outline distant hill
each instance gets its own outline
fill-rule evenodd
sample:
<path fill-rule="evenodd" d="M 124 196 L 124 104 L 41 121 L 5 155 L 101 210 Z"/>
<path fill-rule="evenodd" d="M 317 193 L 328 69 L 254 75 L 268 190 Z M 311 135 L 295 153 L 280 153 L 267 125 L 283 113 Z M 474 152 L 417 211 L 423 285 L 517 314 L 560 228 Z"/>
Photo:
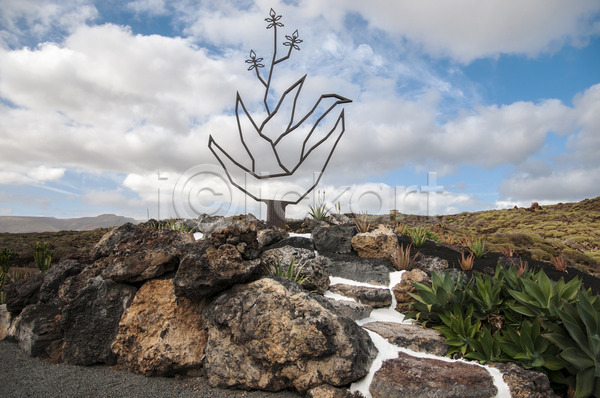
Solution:
<path fill-rule="evenodd" d="M 82 231 L 93 230 L 99 228 L 108 228 L 122 225 L 129 222 L 138 223 L 135 219 L 109 214 L 105 214 L 95 217 L 88 217 L 64 219 L 49 217 L 35 217 L 13 216 L 0 216 L 0 233 L 20 233 L 43 232 L 72 231 Z"/>

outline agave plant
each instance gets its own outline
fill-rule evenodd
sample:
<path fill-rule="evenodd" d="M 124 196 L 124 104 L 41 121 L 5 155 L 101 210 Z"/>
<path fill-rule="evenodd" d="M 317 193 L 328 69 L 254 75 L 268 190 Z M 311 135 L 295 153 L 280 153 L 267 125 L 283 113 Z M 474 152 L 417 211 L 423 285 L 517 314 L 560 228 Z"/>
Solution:
<path fill-rule="evenodd" d="M 297 204 L 317 185 L 345 129 L 344 109 L 336 117 L 332 111 L 341 104 L 351 103 L 349 99 L 336 94 L 322 94 L 312 107 L 303 115 L 297 113 L 297 104 L 306 79 L 306 75 L 299 79 L 283 92 L 278 100 L 270 98 L 274 93 L 272 88 L 275 66 L 288 59 L 294 50 L 300 50 L 299 44 L 302 43 L 297 30 L 290 35 L 285 35 L 286 40 L 283 45 L 288 51 L 282 56 L 278 56 L 277 30 L 285 25 L 280 22 L 281 17 L 271 8 L 267 22 L 267 29 L 272 29 L 274 38 L 273 54 L 266 76 L 260 71 L 265 67 L 264 58 L 260 57 L 251 49 L 249 58 L 245 62 L 249 64 L 248 70 L 253 71 L 264 90 L 263 102 L 264 112 L 257 113 L 253 116 L 242 99 L 241 94 L 237 93 L 235 110 L 239 140 L 231 139 L 222 139 L 219 144 L 212 134 L 209 138 L 208 146 L 225 171 L 231 183 L 254 200 L 266 202 L 267 206 L 278 211 L 284 210 L 287 204 Z M 304 176 L 307 181 L 311 181 L 311 185 L 298 190 L 298 198 L 294 201 L 279 201 L 279 207 L 275 207 L 274 200 L 264 198 L 264 187 L 261 183 L 263 179 L 289 177 L 295 174 Z M 320 172 L 315 179 L 314 164 L 321 164 Z M 321 155 L 326 155 L 324 162 L 315 160 Z M 314 166 L 303 166 L 308 159 Z M 272 209 L 268 209 L 270 218 Z M 236 153 L 235 159 L 231 154 Z M 304 128 L 311 124 L 311 128 Z"/>
<path fill-rule="evenodd" d="M 550 333 L 544 336 L 561 350 L 560 356 L 567 364 L 567 369 L 572 376 L 570 381 L 575 390 L 575 397 L 600 397 L 600 298 L 581 291 L 576 304 L 565 303 L 562 309 L 556 310 L 563 326 L 552 324 L 549 328 Z"/>
<path fill-rule="evenodd" d="M 468 306 L 465 313 L 459 305 L 454 305 L 453 310 L 444 312 L 438 316 L 444 324 L 433 327 L 442 333 L 446 339 L 445 344 L 449 345 L 450 349 L 447 355 L 460 354 L 464 357 L 467 351 L 472 351 L 472 341 L 478 341 L 481 337 L 481 322 L 473 317 L 473 305 Z"/>

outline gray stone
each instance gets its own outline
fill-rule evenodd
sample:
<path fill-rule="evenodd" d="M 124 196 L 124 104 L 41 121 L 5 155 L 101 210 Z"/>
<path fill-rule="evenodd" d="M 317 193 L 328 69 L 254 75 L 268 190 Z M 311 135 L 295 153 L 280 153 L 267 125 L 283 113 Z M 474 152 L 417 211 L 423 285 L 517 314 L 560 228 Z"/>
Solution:
<path fill-rule="evenodd" d="M 449 265 L 447 260 L 437 257 L 429 256 L 418 253 L 416 256 L 412 266 L 412 270 L 416 268 L 420 269 L 428 274 L 430 274 L 435 271 L 435 272 L 439 272 L 443 271 L 447 269 Z"/>
<path fill-rule="evenodd" d="M 266 247 L 263 249 L 268 250 L 288 246 L 292 246 L 292 247 L 305 249 L 313 251 L 315 250 L 315 245 L 313 239 L 305 237 L 297 236 L 293 236 L 284 239 L 272 245 Z"/>
<path fill-rule="evenodd" d="M 353 298 L 359 302 L 359 303 L 371 306 L 375 308 L 386 308 L 391 306 L 392 302 L 392 296 L 390 290 L 386 288 L 378 288 L 341 284 L 336 284 L 329 287 L 329 291 L 348 297 Z"/>
<path fill-rule="evenodd" d="M 327 270 L 327 260 L 325 257 L 316 255 L 314 251 L 290 246 L 285 246 L 280 248 L 270 249 L 264 252 L 261 256 L 261 262 L 264 268 L 273 269 L 279 263 L 282 267 L 287 267 L 293 259 L 295 267 L 301 267 L 300 275 L 307 278 L 302 286 L 309 291 L 314 291 L 323 294 L 327 291 L 330 282 Z"/>
<path fill-rule="evenodd" d="M 261 276 L 260 259 L 245 260 L 237 247 L 231 244 L 223 244 L 218 247 L 212 246 L 209 241 L 200 241 L 188 248 L 187 253 L 182 259 L 173 282 L 176 296 L 194 300 L 198 300 L 215 295 L 237 284 L 250 282 Z"/>
<path fill-rule="evenodd" d="M 356 228 L 352 225 L 336 225 L 332 226 L 319 226 L 313 229 L 312 235 L 317 251 L 325 253 L 329 252 L 338 253 L 350 253 L 352 250 L 352 238 L 357 232 Z"/>
<path fill-rule="evenodd" d="M 62 339 L 62 332 L 59 324 L 61 311 L 56 305 L 48 304 L 35 304 L 27 306 L 15 320 L 9 330 L 9 336 L 17 341 L 21 349 L 29 355 L 35 357 L 47 355 L 46 349 L 55 341 Z"/>
<path fill-rule="evenodd" d="M 136 291 L 134 287 L 118 284 L 99 276 L 89 280 L 86 286 L 75 299 L 65 306 L 60 324 L 64 332 L 63 360 L 67 363 L 78 365 L 90 365 L 98 363 L 115 364 L 115 357 L 111 350 L 111 345 L 115 339 L 122 314 L 132 301 Z"/>
<path fill-rule="evenodd" d="M 100 253 L 109 255 L 97 260 L 103 267 L 102 276 L 118 283 L 135 283 L 158 277 L 177 268 L 180 260 L 180 254 L 184 245 L 196 242 L 192 235 L 186 232 L 137 226 L 132 227 L 127 224 L 109 233 L 107 238 L 98 243 L 95 257 Z M 113 236 L 120 235 L 121 239 L 115 243 Z M 125 230 L 122 234 L 118 234 L 121 228 Z"/>
<path fill-rule="evenodd" d="M 279 228 L 274 227 L 270 227 L 265 229 L 259 230 L 257 233 L 257 237 L 260 247 L 270 246 L 290 236 L 286 231 Z"/>
<path fill-rule="evenodd" d="M 328 218 L 329 222 L 334 225 L 342 225 L 347 224 L 354 225 L 354 223 L 353 219 L 346 215 L 345 214 L 331 213 Z"/>
<path fill-rule="evenodd" d="M 6 290 L 6 301 L 7 309 L 13 316 L 18 315 L 27 305 L 36 304 L 39 300 L 39 291 L 44 279 L 44 274 L 38 274 L 10 284 Z"/>
<path fill-rule="evenodd" d="M 451 362 L 434 359 L 417 358 L 401 352 L 397 358 L 385 361 L 382 366 L 375 374 L 369 390 L 373 398 L 405 397 L 410 398 L 444 398 L 448 397 L 473 398 L 482 398 L 493 397 L 498 393 L 492 377 L 485 368 L 477 365 L 460 362 Z"/>
<path fill-rule="evenodd" d="M 363 319 L 367 317 L 372 313 L 373 307 L 353 301 L 341 300 L 336 300 L 328 297 L 329 302 L 332 307 L 332 311 L 341 316 L 347 317 L 353 320 L 358 320 Z"/>
<path fill-rule="evenodd" d="M 361 282 L 384 286 L 388 287 L 390 282 L 389 277 L 390 272 L 396 271 L 388 260 L 382 259 L 361 258 L 354 255 L 335 254 L 326 256 L 331 260 L 327 263 L 329 274 L 332 276 L 340 277 Z"/>
<path fill-rule="evenodd" d="M 288 280 L 281 278 L 264 278 L 249 284 L 236 286 L 219 296 L 207 306 L 203 314 L 208 331 L 208 339 L 205 351 L 204 369 L 210 386 L 219 387 L 278 391 L 293 388 L 302 393 L 323 384 L 329 384 L 338 387 L 345 386 L 365 376 L 376 354 L 376 350 L 366 331 L 348 318 L 338 316 L 329 310 L 329 306 L 324 298 L 310 293 Z"/>
<path fill-rule="evenodd" d="M 413 351 L 429 353 L 439 356 L 445 356 L 448 351 L 448 347 L 445 343 L 445 339 L 438 330 L 429 328 L 425 328 L 419 325 L 403 324 L 392 322 L 370 322 L 361 326 L 376 333 L 383 337 L 391 343 L 397 346 L 409 349 Z"/>
<path fill-rule="evenodd" d="M 60 286 L 64 283 L 67 278 L 79 274 L 85 267 L 76 260 L 63 260 L 44 273 L 43 283 L 40 287 L 39 300 L 43 303 L 49 303 L 60 304 L 59 291 Z"/>

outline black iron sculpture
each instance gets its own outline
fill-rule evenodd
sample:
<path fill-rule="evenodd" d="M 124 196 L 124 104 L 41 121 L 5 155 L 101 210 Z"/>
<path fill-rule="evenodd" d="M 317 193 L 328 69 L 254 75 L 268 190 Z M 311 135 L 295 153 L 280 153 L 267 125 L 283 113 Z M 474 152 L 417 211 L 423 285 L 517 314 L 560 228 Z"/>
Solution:
<path fill-rule="evenodd" d="M 266 79 L 260 74 L 260 69 L 265 68 L 262 58 L 258 58 L 254 51 L 250 50 L 250 58 L 244 61 L 249 64 L 248 71 L 254 71 L 265 90 L 263 101 L 266 117 L 258 124 L 248 111 L 238 91 L 235 109 L 239 136 L 247 158 L 243 161 L 235 159 L 210 135 L 208 146 L 223 168 L 230 182 L 247 195 L 258 201 L 267 203 L 267 223 L 272 226 L 285 227 L 285 207 L 290 204 L 297 204 L 309 194 L 318 184 L 345 129 L 344 109 L 342 109 L 333 126 L 324 137 L 316 141 L 315 131 L 327 115 L 338 105 L 353 102 L 336 94 L 323 94 L 309 111 L 300 119 L 296 120 L 296 108 L 299 95 L 306 78 L 306 74 L 285 90 L 274 108 L 270 106 L 269 96 L 272 92 L 271 85 L 275 66 L 289 58 L 293 50 L 300 50 L 299 44 L 302 43 L 297 30 L 284 37 L 288 40 L 282 44 L 289 48 L 285 56 L 277 59 L 277 29 L 284 26 L 280 21 L 281 17 L 271 8 L 267 22 L 267 29 L 273 29 L 274 39 L 273 56 Z M 236 167 L 247 175 L 259 180 L 281 177 L 292 176 L 304 162 L 317 148 L 326 143 L 332 147 L 317 177 L 304 193 L 298 193 L 298 199 L 294 201 L 264 199 L 250 192 L 244 178 L 244 183 L 236 182 L 227 167 L 226 162 Z M 279 150 L 284 141 L 295 134 L 303 134 L 299 127 L 310 119 L 316 120 L 304 138 L 297 159 L 283 158 Z M 259 169 L 256 159 L 252 152 L 252 140 L 262 140 L 261 145 L 266 144 L 272 153 L 271 170 Z M 272 131 L 271 125 L 281 121 L 281 116 L 276 117 L 277 112 L 284 113 L 283 108 L 291 106 L 289 121 L 285 121 L 275 135 L 266 133 L 267 128 Z M 242 111 L 246 119 L 239 119 Z"/>

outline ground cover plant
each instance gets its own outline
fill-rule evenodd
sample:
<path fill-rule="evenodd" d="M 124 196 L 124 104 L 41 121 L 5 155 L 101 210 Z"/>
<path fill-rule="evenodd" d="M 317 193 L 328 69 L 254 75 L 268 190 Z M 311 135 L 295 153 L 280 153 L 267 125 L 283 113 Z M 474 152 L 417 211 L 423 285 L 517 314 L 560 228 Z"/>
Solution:
<path fill-rule="evenodd" d="M 583 288 L 581 279 L 575 278 L 567 282 L 562 279 L 554 282 L 542 271 L 535 272 L 514 266 L 507 268 L 497 265 L 494 277 L 474 271 L 469 278 L 455 272 L 433 273 L 431 284 L 413 283 L 417 293 L 410 294 L 415 300 L 406 316 L 428 327 L 437 329 L 447 338 L 446 343 L 450 346 L 449 355 L 464 357 L 482 362 L 515 362 L 527 369 L 545 372 L 558 390 L 571 386 L 575 397 L 600 396 L 600 297 Z"/>

